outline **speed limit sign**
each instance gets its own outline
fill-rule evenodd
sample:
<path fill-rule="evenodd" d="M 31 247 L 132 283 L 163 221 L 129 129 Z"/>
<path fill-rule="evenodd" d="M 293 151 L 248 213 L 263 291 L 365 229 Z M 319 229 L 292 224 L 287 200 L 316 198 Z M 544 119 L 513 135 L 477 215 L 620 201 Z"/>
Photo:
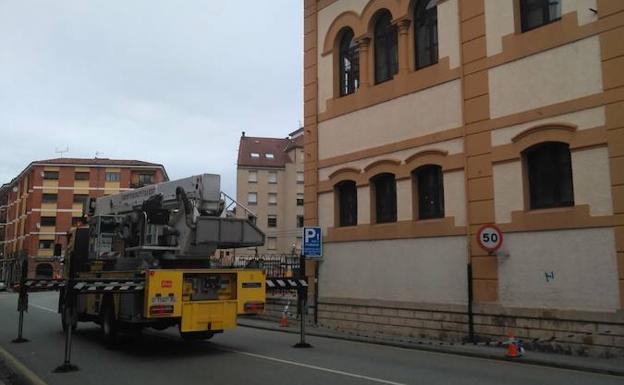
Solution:
<path fill-rule="evenodd" d="M 485 250 L 489 252 L 494 252 L 500 248 L 503 241 L 503 237 L 502 233 L 498 227 L 492 224 L 487 224 L 482 226 L 479 230 L 477 234 L 477 240 L 480 246 Z"/>

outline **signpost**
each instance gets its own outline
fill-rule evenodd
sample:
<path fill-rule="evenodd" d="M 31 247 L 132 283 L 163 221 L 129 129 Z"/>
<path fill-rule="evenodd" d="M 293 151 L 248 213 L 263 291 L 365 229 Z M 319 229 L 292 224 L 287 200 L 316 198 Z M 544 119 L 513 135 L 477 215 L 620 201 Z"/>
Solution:
<path fill-rule="evenodd" d="M 481 248 L 491 253 L 495 252 L 502 246 L 503 240 L 503 234 L 497 226 L 493 224 L 486 224 L 481 227 L 477 233 L 477 240 Z"/>
<path fill-rule="evenodd" d="M 302 253 L 305 257 L 310 258 L 322 258 L 322 233 L 320 227 L 304 227 L 303 232 L 303 249 Z"/>
<path fill-rule="evenodd" d="M 300 279 L 306 279 L 304 271 L 305 271 L 305 258 L 318 259 L 322 258 L 322 233 L 320 227 L 303 227 L 303 244 L 300 265 Z M 300 342 L 293 346 L 297 348 L 308 348 L 313 347 L 305 341 L 305 316 L 307 312 L 307 286 L 305 287 L 300 287 L 298 291 L 300 316 L 301 325 L 300 326 Z"/>

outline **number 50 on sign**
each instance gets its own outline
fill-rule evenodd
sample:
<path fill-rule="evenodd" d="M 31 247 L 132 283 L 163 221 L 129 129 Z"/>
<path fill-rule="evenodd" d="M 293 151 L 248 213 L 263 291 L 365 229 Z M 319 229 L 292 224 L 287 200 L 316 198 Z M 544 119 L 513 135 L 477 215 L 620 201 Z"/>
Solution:
<path fill-rule="evenodd" d="M 482 226 L 479 230 L 477 234 L 477 240 L 480 246 L 485 250 L 489 252 L 494 252 L 500 248 L 503 241 L 503 237 L 502 233 L 498 227 L 492 224 L 487 224 Z"/>

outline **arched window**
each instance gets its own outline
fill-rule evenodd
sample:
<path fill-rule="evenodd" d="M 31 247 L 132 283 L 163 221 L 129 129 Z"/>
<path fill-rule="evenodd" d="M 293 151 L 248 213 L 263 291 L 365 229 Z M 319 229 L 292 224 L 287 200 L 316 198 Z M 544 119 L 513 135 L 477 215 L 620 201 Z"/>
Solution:
<path fill-rule="evenodd" d="M 561 18 L 561 0 L 520 0 L 521 26 L 523 32 L 543 26 Z"/>
<path fill-rule="evenodd" d="M 438 37 L 437 14 L 437 8 L 435 1 L 427 0 L 420 0 L 416 2 L 414 9 L 414 21 L 415 61 L 417 69 L 423 68 L 438 62 Z"/>
<path fill-rule="evenodd" d="M 356 182 L 348 180 L 338 183 L 335 188 L 337 196 L 338 210 L 338 226 L 353 226 L 357 225 L 357 191 Z"/>
<path fill-rule="evenodd" d="M 340 95 L 343 96 L 353 93 L 359 86 L 359 49 L 357 44 L 353 38 L 354 36 L 353 31 L 349 28 L 345 28 L 341 34 L 339 45 L 339 53 Z"/>
<path fill-rule="evenodd" d="M 396 26 L 392 25 L 392 16 L 388 10 L 383 10 L 377 17 L 374 28 L 375 82 L 380 83 L 391 79 L 398 70 L 397 31 Z"/>
<path fill-rule="evenodd" d="M 53 274 L 53 268 L 51 264 L 47 263 L 41 263 L 36 266 L 36 278 L 40 279 L 51 278 L 52 278 Z"/>
<path fill-rule="evenodd" d="M 375 223 L 397 222 L 397 206 L 396 185 L 395 176 L 390 173 L 384 173 L 375 176 L 371 180 L 371 186 L 373 190 L 373 200 L 375 207 Z"/>
<path fill-rule="evenodd" d="M 412 172 L 412 176 L 414 185 L 415 197 L 415 206 L 417 210 L 416 218 L 421 219 L 444 218 L 444 194 L 442 170 L 440 166 L 436 165 L 427 165 L 419 168 Z"/>
<path fill-rule="evenodd" d="M 529 190 L 529 200 L 531 209 L 538 209 L 555 207 L 570 206 L 574 206 L 574 199 L 571 158 L 570 152 L 568 144 L 557 142 L 548 142 L 536 145 L 524 151 L 524 155 L 528 178 Z"/>

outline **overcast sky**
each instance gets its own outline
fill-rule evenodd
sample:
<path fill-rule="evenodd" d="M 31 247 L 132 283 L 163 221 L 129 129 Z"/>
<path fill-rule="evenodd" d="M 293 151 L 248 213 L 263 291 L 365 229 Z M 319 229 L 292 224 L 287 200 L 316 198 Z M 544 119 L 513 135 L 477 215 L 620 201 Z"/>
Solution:
<path fill-rule="evenodd" d="M 8 182 L 32 161 L 60 157 L 55 151 L 70 147 L 64 157 L 100 157 L 144 160 L 164 164 L 171 179 L 207 172 L 222 174 L 222 190 L 235 194 L 236 157 L 240 135 L 284 137 L 302 122 L 303 63 L 303 0 L 275 0 L 261 2 L 250 0 L 0 0 L 0 183 Z"/>

